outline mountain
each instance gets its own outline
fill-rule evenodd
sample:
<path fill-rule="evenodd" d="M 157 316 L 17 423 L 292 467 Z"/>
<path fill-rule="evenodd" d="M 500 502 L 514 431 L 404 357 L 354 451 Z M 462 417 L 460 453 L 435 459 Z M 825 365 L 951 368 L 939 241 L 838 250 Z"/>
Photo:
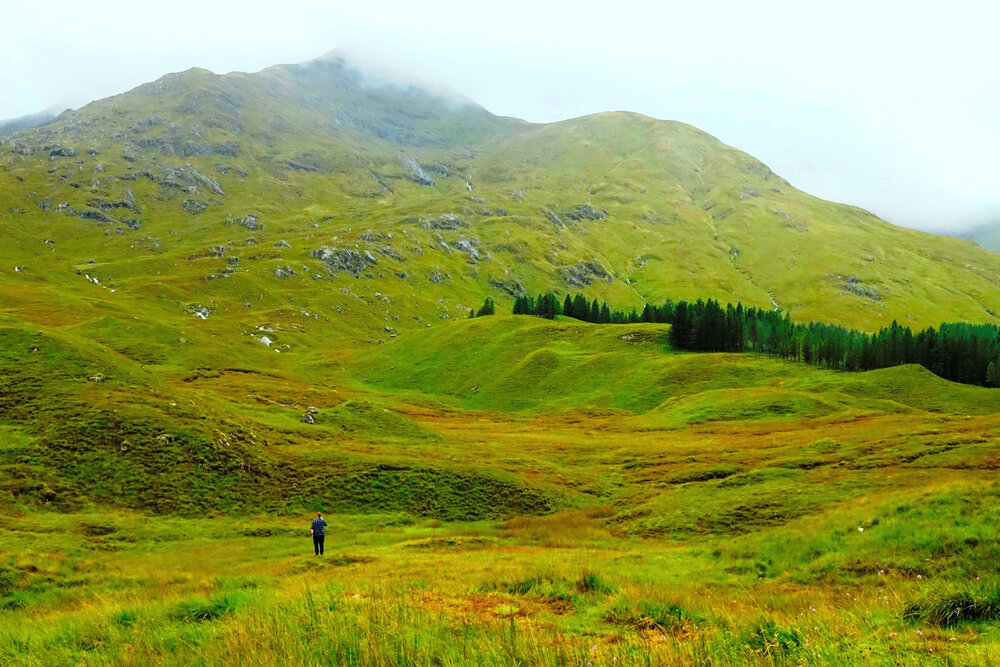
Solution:
<path fill-rule="evenodd" d="M 1000 222 L 996 223 L 986 224 L 978 226 L 962 234 L 961 237 L 968 239 L 980 246 L 988 250 L 995 252 L 1000 252 Z"/>
<path fill-rule="evenodd" d="M 45 111 L 27 115 L 12 119 L 4 120 L 0 120 L 0 136 L 13 134 L 25 129 L 42 126 L 51 122 L 57 118 L 59 114 L 50 109 Z"/>
<path fill-rule="evenodd" d="M 619 111 L 541 125 L 496 116 L 467 100 L 397 83 L 372 80 L 338 56 L 225 77 L 196 69 L 168 76 L 2 140 L 4 167 L 0 221 L 13 243 L 2 269 L 11 285 L 33 284 L 33 299 L 59 301 L 95 291 L 85 274 L 116 290 L 115 299 L 183 321 L 196 306 L 239 321 L 292 300 L 311 312 L 352 311 L 332 326 L 356 338 L 380 335 L 387 317 L 393 332 L 411 330 L 437 318 L 494 297 L 507 304 L 519 292 L 581 290 L 626 306 L 670 298 L 712 297 L 785 310 L 799 320 L 822 320 L 873 330 L 894 320 L 920 327 L 947 320 L 996 321 L 998 258 L 967 243 L 895 227 L 859 209 L 820 200 L 799 191 L 762 163 L 690 126 Z M 373 299 L 376 292 L 391 299 L 377 319 L 355 309 L 358 298 Z M 32 322 L 38 309 L 23 309 L 18 315 Z"/>

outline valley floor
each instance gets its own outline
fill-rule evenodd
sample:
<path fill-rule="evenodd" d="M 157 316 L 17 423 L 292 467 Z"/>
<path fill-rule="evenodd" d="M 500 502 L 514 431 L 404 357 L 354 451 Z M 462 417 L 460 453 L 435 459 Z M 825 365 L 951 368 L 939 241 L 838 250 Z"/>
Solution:
<path fill-rule="evenodd" d="M 4 518 L 0 534 L 6 553 L 0 581 L 6 588 L 0 623 L 0 661 L 4 664 L 581 664 L 995 664 L 1000 657 L 1000 634 L 992 623 L 934 626 L 902 616 L 907 605 L 951 590 L 992 591 L 996 561 L 985 563 L 981 578 L 946 544 L 928 561 L 886 552 L 877 562 L 860 556 L 892 535 L 909 541 L 914 550 L 941 536 L 920 521 L 910 530 L 912 508 L 876 506 L 744 536 L 677 541 L 624 538 L 606 523 L 613 510 L 600 507 L 508 521 L 446 524 L 399 515 L 331 516 L 326 555 L 313 556 L 307 518 L 157 518 L 129 513 L 61 515 L 42 513 Z M 959 510 L 958 492 L 986 492 L 995 502 L 997 490 L 959 484 L 932 497 L 938 515 Z M 825 554 L 814 553 L 818 540 L 826 543 Z"/>
<path fill-rule="evenodd" d="M 913 366 L 853 375 L 739 355 L 679 354 L 665 349 L 658 325 L 603 326 L 500 317 L 471 320 L 339 360 L 345 383 L 299 371 L 218 365 L 197 370 L 135 369 L 117 357 L 86 358 L 67 337 L 8 331 L 0 355 L 5 395 L 0 430 L 0 665 L 103 664 L 574 664 L 995 664 L 1000 662 L 1000 516 L 998 391 L 951 384 Z M 316 509 L 327 511 L 330 528 L 324 557 L 313 556 L 308 522 Z M 319 406 L 314 425 L 301 421 L 307 406 Z M 89 380 L 97 367 L 108 379 Z"/>

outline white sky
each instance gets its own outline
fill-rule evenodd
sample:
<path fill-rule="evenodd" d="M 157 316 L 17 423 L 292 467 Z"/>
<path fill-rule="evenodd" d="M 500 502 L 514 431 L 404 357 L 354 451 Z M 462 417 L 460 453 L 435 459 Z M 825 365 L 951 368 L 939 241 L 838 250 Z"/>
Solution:
<path fill-rule="evenodd" d="M 199 66 L 218 72 L 258 70 L 272 64 L 304 61 L 336 48 L 363 54 L 457 90 L 497 113 L 545 122 L 618 108 L 688 122 L 763 160 L 792 183 L 818 196 L 863 206 L 894 223 L 928 229 L 955 229 L 1000 219 L 1000 2 L 857 1 L 687 0 L 683 2 L 502 0 L 483 4 L 472 0 L 379 1 L 305 0 L 224 2 L 177 0 L 167 3 L 50 0 L 44 4 L 1 0 L 0 25 L 7 26 L 0 44 L 0 118 L 11 118 L 55 106 L 73 106 L 123 91 L 169 72 Z"/>

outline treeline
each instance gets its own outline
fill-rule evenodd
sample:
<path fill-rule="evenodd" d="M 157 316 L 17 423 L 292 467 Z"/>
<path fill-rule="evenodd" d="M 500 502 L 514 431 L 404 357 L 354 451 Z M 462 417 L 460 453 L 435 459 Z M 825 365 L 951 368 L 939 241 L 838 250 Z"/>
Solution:
<path fill-rule="evenodd" d="M 775 311 L 729 304 L 724 307 L 716 300 L 667 302 L 660 306 L 646 305 L 640 313 L 634 309 L 627 313 L 587 299 L 581 294 L 560 301 L 555 295 L 545 294 L 536 298 L 520 297 L 515 302 L 513 312 L 549 318 L 564 315 L 592 323 L 620 323 L 657 322 L 670 324 L 669 341 L 673 347 L 692 351 L 756 353 L 846 371 L 865 371 L 911 363 L 919 364 L 943 378 L 962 383 L 1000 387 L 1000 330 L 996 325 L 952 323 L 915 332 L 894 322 L 873 335 L 825 323 L 798 324 L 792 321 L 789 315 Z"/>
<path fill-rule="evenodd" d="M 640 322 L 642 316 L 634 309 L 628 313 L 616 310 L 611 310 L 606 302 L 599 303 L 596 299 L 589 302 L 582 294 L 578 294 L 574 297 L 568 294 L 562 302 L 553 294 L 543 294 L 535 298 L 528 296 L 519 297 L 514 301 L 513 314 L 518 315 L 533 315 L 549 319 L 562 315 L 597 324 L 611 323 L 615 324 Z"/>

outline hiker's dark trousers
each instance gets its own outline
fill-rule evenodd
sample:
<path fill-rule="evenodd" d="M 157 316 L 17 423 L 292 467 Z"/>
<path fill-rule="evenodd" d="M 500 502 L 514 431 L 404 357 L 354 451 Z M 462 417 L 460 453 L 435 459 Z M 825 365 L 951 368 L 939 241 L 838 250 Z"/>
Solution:
<path fill-rule="evenodd" d="M 313 537 L 315 553 L 317 555 L 322 555 L 324 552 L 324 545 L 325 535 L 314 535 Z"/>

